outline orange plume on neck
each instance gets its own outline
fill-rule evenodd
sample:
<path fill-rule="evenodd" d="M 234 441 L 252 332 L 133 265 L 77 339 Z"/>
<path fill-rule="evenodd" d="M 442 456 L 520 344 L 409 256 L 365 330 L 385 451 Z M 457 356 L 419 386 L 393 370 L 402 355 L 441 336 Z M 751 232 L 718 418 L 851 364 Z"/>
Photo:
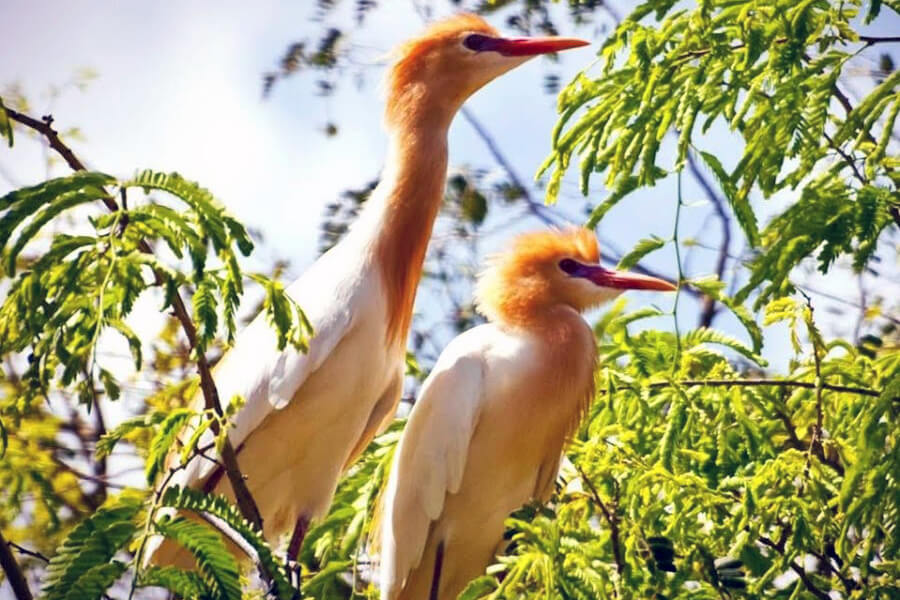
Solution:
<path fill-rule="evenodd" d="M 583 228 L 572 228 L 565 230 L 550 230 L 520 235 L 514 240 L 511 249 L 493 257 L 488 267 L 479 278 L 476 293 L 476 301 L 480 312 L 493 321 L 514 326 L 527 326 L 536 322 L 548 310 L 561 303 L 552 284 L 549 273 L 551 269 L 557 269 L 556 260 L 565 257 L 572 257 L 588 263 L 599 262 L 599 250 L 596 238 L 592 232 Z"/>

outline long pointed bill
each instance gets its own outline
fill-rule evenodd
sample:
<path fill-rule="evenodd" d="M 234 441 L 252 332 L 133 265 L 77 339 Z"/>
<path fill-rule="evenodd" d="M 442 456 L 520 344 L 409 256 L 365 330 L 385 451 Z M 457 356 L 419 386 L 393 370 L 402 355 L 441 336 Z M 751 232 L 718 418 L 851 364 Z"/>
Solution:
<path fill-rule="evenodd" d="M 570 38 L 548 37 L 544 38 L 492 38 L 489 50 L 497 52 L 505 56 L 531 56 L 556 52 L 589 45 L 588 41 Z"/>
<path fill-rule="evenodd" d="M 651 290 L 660 291 L 673 291 L 677 289 L 675 285 L 667 281 L 638 273 L 605 269 L 601 266 L 583 265 L 585 271 L 583 276 L 599 286 L 610 288 L 619 289 Z"/>

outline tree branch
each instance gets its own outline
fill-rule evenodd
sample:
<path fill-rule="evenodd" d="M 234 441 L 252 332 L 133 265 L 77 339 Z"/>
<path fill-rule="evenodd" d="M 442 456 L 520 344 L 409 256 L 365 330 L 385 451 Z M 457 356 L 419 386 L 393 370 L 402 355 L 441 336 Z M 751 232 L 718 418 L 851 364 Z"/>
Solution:
<path fill-rule="evenodd" d="M 49 115 L 43 116 L 41 120 L 38 120 L 9 108 L 5 108 L 9 118 L 36 131 L 45 137 L 51 147 L 62 157 L 72 170 L 87 170 L 85 166 L 63 142 L 59 137 L 57 132 L 52 128 L 53 117 Z"/>
<path fill-rule="evenodd" d="M 11 551 L 8 543 L 0 530 L 0 565 L 2 568 L 17 600 L 32 600 L 33 596 L 31 592 L 26 579 L 19 565 Z"/>
<path fill-rule="evenodd" d="M 624 574 L 625 564 L 621 554 L 619 535 L 617 503 L 612 505 L 612 510 L 606 506 L 593 483 L 580 466 L 573 463 L 581 478 L 587 486 L 593 499 L 600 509 L 610 528 L 611 543 L 618 574 L 621 576 Z"/>
<path fill-rule="evenodd" d="M 7 544 L 21 554 L 27 556 L 34 558 L 46 563 L 50 562 L 49 558 L 40 552 L 28 549 L 16 543 L 11 541 L 7 541 Z"/>
<path fill-rule="evenodd" d="M 546 206 L 535 200 L 522 182 L 515 170 L 501 151 L 492 136 L 468 108 L 464 106 L 459 111 L 482 140 L 493 158 L 506 173 L 511 182 L 520 192 L 528 210 L 536 217 L 548 225 L 559 225 L 564 223 L 551 215 Z"/>
<path fill-rule="evenodd" d="M 776 386 L 797 387 L 809 389 L 816 389 L 816 383 L 791 380 L 761 379 L 715 379 L 683 380 L 675 382 L 679 385 L 690 387 L 698 386 L 713 387 L 720 387 L 737 386 L 742 387 L 765 386 Z M 839 392 L 856 394 L 873 397 L 880 397 L 879 391 L 866 388 L 829 384 L 823 384 L 822 389 Z M 649 384 L 650 389 L 670 386 L 671 382 L 655 382 Z"/>
<path fill-rule="evenodd" d="M 859 41 L 865 42 L 867 46 L 871 46 L 876 44 L 885 43 L 900 43 L 900 36 L 877 37 L 869 36 L 859 36 Z"/>
<path fill-rule="evenodd" d="M 810 593 L 820 600 L 830 600 L 830 596 L 815 585 L 809 577 L 804 569 L 792 560 L 789 563 L 790 568 L 797 574 Z M 779 544 L 764 536 L 760 536 L 759 540 L 762 544 L 771 548 L 780 554 L 784 554 L 783 544 Z"/>
<path fill-rule="evenodd" d="M 263 521 L 257 505 L 251 494 L 239 467 L 233 445 L 226 437 L 222 452 L 222 461 L 230 483 L 234 492 L 236 503 L 243 517 L 253 524 L 259 531 L 263 531 Z M 43 135 L 53 149 L 59 153 L 73 170 L 86 170 L 85 166 L 60 139 L 57 133 L 51 126 L 53 119 L 49 115 L 40 121 L 6 108 L 9 117 Z M 208 360 L 203 352 L 197 351 L 197 367 L 201 380 L 200 384 L 204 399 L 205 409 L 214 411 L 220 417 L 224 415 Z M 172 299 L 173 312 L 181 325 L 192 350 L 197 350 L 197 336 L 195 326 L 180 295 L 177 290 Z M 114 212 L 119 210 L 119 206 L 113 198 L 108 196 L 102 199 L 107 208 Z M 154 269 L 154 277 L 157 284 L 165 283 L 164 275 Z M 152 249 L 146 241 L 142 241 L 139 248 L 144 252 L 152 254 Z M 218 434 L 220 430 L 219 424 L 215 419 L 211 427 L 214 433 Z M 264 572 L 271 583 L 272 579 L 270 574 Z"/>

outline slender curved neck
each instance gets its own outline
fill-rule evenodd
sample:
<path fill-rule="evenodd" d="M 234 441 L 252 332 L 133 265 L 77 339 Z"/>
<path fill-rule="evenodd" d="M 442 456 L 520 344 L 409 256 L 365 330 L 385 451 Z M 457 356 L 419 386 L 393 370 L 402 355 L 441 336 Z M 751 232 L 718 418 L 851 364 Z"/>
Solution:
<path fill-rule="evenodd" d="M 413 309 L 415 296 L 434 222 L 442 201 L 447 169 L 447 131 L 449 122 L 434 118 L 396 124 L 391 128 L 388 159 L 381 181 L 371 197 L 372 204 L 367 210 L 375 211 L 378 223 L 374 230 L 372 247 L 374 263 L 379 270 L 386 294 L 388 315 L 387 326 L 388 340 L 395 343 L 405 344 Z"/>

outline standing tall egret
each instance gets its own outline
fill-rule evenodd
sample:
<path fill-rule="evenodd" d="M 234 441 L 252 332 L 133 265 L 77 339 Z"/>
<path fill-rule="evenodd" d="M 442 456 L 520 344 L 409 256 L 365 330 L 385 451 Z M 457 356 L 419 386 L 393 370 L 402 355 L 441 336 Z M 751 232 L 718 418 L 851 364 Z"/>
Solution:
<path fill-rule="evenodd" d="M 479 310 L 491 321 L 461 334 L 446 347 L 423 387 L 398 446 L 385 497 L 381 545 L 381 600 L 454 600 L 467 583 L 484 571 L 502 542 L 504 519 L 531 498 L 545 503 L 552 491 L 566 437 L 576 428 L 592 397 L 596 352 L 593 332 L 579 313 L 614 297 L 625 289 L 674 290 L 672 283 L 650 277 L 600 267 L 596 237 L 586 229 L 526 234 L 517 238 L 511 250 L 497 257 L 479 279 L 476 296 Z"/>
<path fill-rule="evenodd" d="M 238 452 L 238 460 L 264 521 L 264 533 L 270 541 L 293 528 L 287 556 L 295 559 L 310 520 L 326 513 L 341 473 L 369 443 L 381 425 L 392 419 L 402 391 L 405 345 L 426 248 L 442 198 L 447 168 L 447 132 L 455 113 L 471 94 L 499 75 L 537 55 L 585 45 L 584 41 L 559 38 L 503 38 L 478 16 L 460 15 L 431 26 L 423 35 L 403 45 L 388 75 L 386 121 L 390 142 L 383 175 L 357 222 L 341 242 L 317 260 L 287 291 L 305 311 L 316 331 L 307 353 L 277 349 L 273 332 L 261 317 L 249 325 L 217 367 L 215 377 L 221 399 L 241 395 L 246 401 L 228 435 Z M 198 456 L 172 482 L 234 496 L 217 463 Z M 168 540 L 156 551 L 154 562 L 191 565 L 189 553 Z"/>

